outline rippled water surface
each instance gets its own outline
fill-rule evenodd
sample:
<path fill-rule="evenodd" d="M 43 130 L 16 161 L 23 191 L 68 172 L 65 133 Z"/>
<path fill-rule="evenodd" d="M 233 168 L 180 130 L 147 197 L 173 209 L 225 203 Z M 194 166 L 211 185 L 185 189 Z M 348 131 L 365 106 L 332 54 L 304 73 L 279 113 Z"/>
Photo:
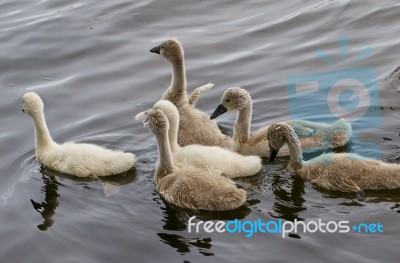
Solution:
<path fill-rule="evenodd" d="M 399 64 L 400 5 L 395 1 L 153 1 L 149 0 L 127 1 L 72 0 L 68 1 L 19 1 L 3 0 L 0 4 L 0 81 L 1 85 L 0 108 L 1 123 L 0 134 L 0 260 L 4 262 L 206 262 L 397 262 L 400 255 L 398 247 L 400 200 L 400 191 L 367 191 L 365 201 L 355 196 L 321 190 L 285 171 L 286 157 L 272 164 L 265 162 L 262 174 L 241 180 L 248 188 L 248 201 L 245 207 L 228 213 L 206 213 L 181 210 L 164 202 L 155 190 L 152 178 L 157 158 L 155 139 L 132 115 L 151 107 L 170 83 L 170 67 L 162 58 L 148 51 L 166 37 L 177 37 L 184 46 L 189 90 L 209 82 L 217 84 L 212 90 L 204 94 L 196 106 L 209 113 L 215 109 L 224 90 L 231 86 L 242 86 L 250 92 L 254 101 L 252 130 L 271 122 L 291 118 L 332 121 L 331 116 L 318 114 L 310 105 L 326 108 L 327 102 L 323 96 L 300 101 L 295 111 L 289 107 L 287 85 L 289 77 L 359 67 L 371 67 L 376 71 L 374 79 L 381 80 Z M 55 140 L 61 142 L 68 140 L 94 143 L 135 153 L 138 159 L 137 168 L 125 175 L 101 181 L 90 179 L 78 179 L 41 168 L 34 156 L 34 134 L 32 120 L 22 113 L 21 96 L 28 91 L 35 91 L 43 98 L 48 125 Z M 384 233 L 370 234 L 352 232 L 347 234 L 300 233 L 284 239 L 274 234 L 257 234 L 247 240 L 243 234 L 187 233 L 187 220 L 193 215 L 204 220 L 235 219 L 268 220 L 281 218 L 287 220 L 346 220 L 356 223 L 379 222 L 384 225 Z M 381 114 L 354 124 L 355 134 L 350 149 L 367 155 L 371 152 L 360 141 L 367 141 L 380 147 L 384 161 L 397 162 L 400 151 L 398 115 L 400 106 L 400 97 L 394 89 L 379 85 L 380 105 L 374 105 Z M 232 112 L 216 119 L 230 133 L 235 116 Z M 316 56 L 316 50 L 324 50 L 336 64 L 330 64 Z M 373 50 L 365 59 L 351 63 L 368 46 Z M 347 38 L 346 57 L 341 56 L 339 40 Z"/>

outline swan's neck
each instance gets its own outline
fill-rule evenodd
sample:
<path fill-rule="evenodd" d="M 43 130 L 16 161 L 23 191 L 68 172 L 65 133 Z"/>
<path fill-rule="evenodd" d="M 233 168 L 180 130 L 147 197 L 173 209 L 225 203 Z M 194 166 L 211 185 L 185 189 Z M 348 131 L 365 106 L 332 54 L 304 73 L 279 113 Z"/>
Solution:
<path fill-rule="evenodd" d="M 156 179 L 161 178 L 173 172 L 174 168 L 174 162 L 169 142 L 169 140 L 166 133 L 165 134 L 158 136 L 157 135 L 158 155 L 159 160 L 158 162 L 155 175 L 156 175 Z"/>
<path fill-rule="evenodd" d="M 289 149 L 290 157 L 289 165 L 288 166 L 291 171 L 295 172 L 302 168 L 303 166 L 303 159 L 300 141 L 294 131 L 292 130 L 286 137 L 286 141 Z"/>
<path fill-rule="evenodd" d="M 45 119 L 44 114 L 45 113 L 41 112 L 34 116 L 33 115 L 33 119 L 35 127 L 35 146 L 37 151 L 41 151 L 49 148 L 55 145 L 55 143 L 52 139 L 49 132 Z"/>
<path fill-rule="evenodd" d="M 179 115 L 177 116 L 170 114 L 168 117 L 168 119 L 170 124 L 169 133 L 168 131 L 169 142 L 171 149 L 171 150 L 173 153 L 180 148 L 180 147 L 178 143 L 178 139 L 179 123 Z"/>
<path fill-rule="evenodd" d="M 250 102 L 247 106 L 239 110 L 236 120 L 233 135 L 234 140 L 237 145 L 242 145 L 240 144 L 245 143 L 249 140 L 250 136 L 250 130 L 252 111 L 252 103 Z"/>
<path fill-rule="evenodd" d="M 179 98 L 187 100 L 186 95 L 186 77 L 184 60 L 182 54 L 182 57 L 176 59 L 171 62 L 172 66 L 172 77 L 170 89 L 170 92 L 174 94 Z"/>

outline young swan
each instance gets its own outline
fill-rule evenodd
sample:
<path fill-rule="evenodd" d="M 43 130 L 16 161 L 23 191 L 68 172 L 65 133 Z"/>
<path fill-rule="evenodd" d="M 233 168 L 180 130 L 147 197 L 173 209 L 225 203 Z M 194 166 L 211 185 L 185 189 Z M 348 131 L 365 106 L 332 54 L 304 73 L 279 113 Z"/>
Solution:
<path fill-rule="evenodd" d="M 243 189 L 239 189 L 232 180 L 215 173 L 188 167 L 184 168 L 178 168 L 174 165 L 174 161 L 169 142 L 168 134 L 169 126 L 168 120 L 164 113 L 158 109 L 149 109 L 151 110 L 137 114 L 136 119 L 143 120 L 144 126 L 148 128 L 155 136 L 157 140 L 159 158 L 154 177 L 157 190 L 166 201 L 178 206 L 191 209 L 196 209 L 220 211 L 235 209 L 243 205 L 246 199 L 246 193 Z"/>
<path fill-rule="evenodd" d="M 51 169 L 64 173 L 81 177 L 86 177 L 91 175 L 96 176 L 108 176 L 122 173 L 132 168 L 135 162 L 135 157 L 133 154 L 110 150 L 102 147 L 91 144 L 77 144 L 72 142 L 68 142 L 64 144 L 58 144 L 52 139 L 48 130 L 44 115 L 44 105 L 40 97 L 35 92 L 30 92 L 23 95 L 23 111 L 33 118 L 35 129 L 35 154 L 38 161 L 43 165 Z"/>
<path fill-rule="evenodd" d="M 189 145 L 183 147 L 179 146 L 177 141 L 179 121 L 179 114 L 177 108 L 170 101 L 164 100 L 159 100 L 153 107 L 153 109 L 161 109 L 168 119 L 170 127 L 168 134 L 172 153 L 174 158 L 175 164 L 180 168 L 188 166 L 192 166 L 204 170 L 219 172 L 230 178 L 244 177 L 253 175 L 260 171 L 262 166 L 260 157 L 256 156 L 244 156 L 234 152 L 215 146 L 207 146 L 195 144 Z"/>
<path fill-rule="evenodd" d="M 400 187 L 400 164 L 390 164 L 375 160 L 368 159 L 355 154 L 341 153 L 334 153 L 324 154 L 308 161 L 302 161 L 302 153 L 299 140 L 293 129 L 287 123 L 277 123 L 270 126 L 268 130 L 268 136 L 271 152 L 270 161 L 274 160 L 280 148 L 285 144 L 289 145 L 290 155 L 290 159 L 288 167 L 289 171 L 294 172 L 312 183 L 329 190 L 336 190 L 346 192 L 362 192 L 362 189 L 394 189 Z"/>
<path fill-rule="evenodd" d="M 252 110 L 252 100 L 250 94 L 244 89 L 238 87 L 234 87 L 226 90 L 223 95 L 220 104 L 209 118 L 213 119 L 228 111 L 238 110 L 238 114 L 236 120 L 233 133 L 233 139 L 235 146 L 235 150 L 240 153 L 247 155 L 252 154 L 264 157 L 269 157 L 269 148 L 267 136 L 267 132 L 268 126 L 263 127 L 250 136 L 250 130 Z M 351 126 L 347 121 L 340 120 L 331 125 L 300 120 L 298 121 L 290 121 L 286 123 L 289 123 L 301 137 L 301 145 L 303 149 L 314 147 L 338 147 L 346 145 L 351 136 L 352 130 Z M 280 155 L 289 155 L 289 149 L 285 146 L 280 153 Z"/>
<path fill-rule="evenodd" d="M 150 50 L 150 52 L 159 54 L 171 64 L 172 68 L 172 79 L 170 87 L 165 92 L 162 97 L 162 99 L 171 101 L 178 109 L 181 119 L 180 117 L 178 140 L 179 145 L 183 146 L 191 144 L 199 144 L 211 146 L 221 146 L 225 148 L 232 148 L 232 142 L 230 138 L 222 134 L 215 121 L 210 120 L 208 115 L 198 110 L 193 106 L 200 93 L 208 89 L 207 85 L 199 88 L 194 91 L 190 99 L 187 98 L 186 89 L 186 75 L 184 61 L 184 52 L 180 43 L 174 39 L 168 39 Z"/>

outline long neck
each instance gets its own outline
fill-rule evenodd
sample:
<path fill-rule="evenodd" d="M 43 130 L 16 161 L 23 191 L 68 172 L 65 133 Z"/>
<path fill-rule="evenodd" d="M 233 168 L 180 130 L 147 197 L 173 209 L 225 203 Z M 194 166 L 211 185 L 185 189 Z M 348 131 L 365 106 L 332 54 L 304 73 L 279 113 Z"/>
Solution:
<path fill-rule="evenodd" d="M 156 172 L 155 174 L 157 178 L 160 178 L 165 176 L 173 172 L 174 166 L 174 162 L 169 142 L 169 140 L 166 133 L 161 135 L 157 135 L 157 141 L 159 160 L 157 165 Z"/>
<path fill-rule="evenodd" d="M 291 130 L 286 136 L 286 141 L 289 149 L 290 157 L 289 165 L 288 166 L 290 171 L 296 171 L 302 168 L 303 166 L 303 159 L 300 141 L 297 136 L 293 130 Z"/>
<path fill-rule="evenodd" d="M 248 141 L 250 137 L 250 130 L 252 111 L 252 104 L 251 102 L 243 108 L 239 110 L 236 120 L 235 127 L 234 126 L 233 136 L 235 143 L 239 145 Z"/>
<path fill-rule="evenodd" d="M 35 141 L 36 151 L 40 151 L 56 144 L 55 143 L 52 139 L 49 132 L 45 119 L 43 112 L 39 112 L 41 113 L 37 113 L 33 118 L 35 127 Z"/>
<path fill-rule="evenodd" d="M 170 124 L 169 133 L 168 131 L 169 142 L 171 149 L 172 152 L 174 152 L 180 148 L 179 143 L 178 145 L 178 140 L 179 122 L 179 114 L 177 117 L 175 114 L 171 114 L 171 113 L 167 116 Z"/>
<path fill-rule="evenodd" d="M 184 99 L 186 99 L 186 76 L 184 60 L 183 55 L 180 57 L 175 59 L 171 62 L 173 71 L 172 74 L 171 86 L 170 87 L 172 93 L 175 94 Z"/>

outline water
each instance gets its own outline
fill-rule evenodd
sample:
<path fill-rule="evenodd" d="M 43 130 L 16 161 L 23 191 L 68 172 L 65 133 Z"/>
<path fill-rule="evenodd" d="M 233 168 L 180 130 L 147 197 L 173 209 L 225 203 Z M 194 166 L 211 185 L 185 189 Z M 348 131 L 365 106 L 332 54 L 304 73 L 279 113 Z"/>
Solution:
<path fill-rule="evenodd" d="M 156 262 L 162 260 L 166 262 L 266 262 L 397 262 L 400 254 L 396 246 L 400 232 L 398 222 L 400 191 L 368 191 L 364 202 L 353 195 L 320 190 L 285 171 L 286 157 L 273 164 L 265 163 L 262 174 L 241 181 L 249 188 L 247 205 L 239 210 L 227 213 L 196 213 L 167 205 L 157 194 L 152 179 L 157 157 L 155 141 L 151 134 L 132 118 L 137 113 L 150 107 L 161 95 L 170 82 L 170 67 L 158 56 L 148 50 L 169 36 L 178 38 L 185 48 L 189 90 L 209 82 L 217 85 L 203 96 L 196 106 L 209 113 L 215 109 L 224 90 L 231 86 L 243 86 L 254 98 L 253 130 L 273 121 L 297 117 L 315 120 L 319 117 L 308 110 L 307 105 L 327 105 L 323 97 L 306 103 L 299 111 L 289 112 L 286 84 L 289 76 L 342 69 L 350 64 L 332 66 L 316 56 L 315 51 L 321 48 L 337 62 L 341 59 L 338 42 L 341 36 L 347 36 L 347 56 L 353 59 L 369 45 L 374 49 L 371 55 L 356 64 L 360 67 L 375 67 L 379 80 L 398 65 L 396 54 L 400 47 L 398 14 L 400 6 L 396 1 L 283 1 L 275 2 L 255 1 L 144 1 L 16 1 L 4 0 L 0 5 L 1 94 L 0 101 L 1 128 L 0 133 L 0 243 L 0 257 L 2 261 L 23 262 Z M 94 180 L 81 180 L 42 169 L 35 160 L 33 126 L 29 117 L 21 113 L 21 96 L 28 91 L 36 91 L 44 100 L 46 117 L 53 137 L 58 141 L 71 140 L 94 143 L 135 153 L 138 159 L 137 168 L 126 175 L 101 182 Z M 378 234 L 299 234 L 283 239 L 278 235 L 257 234 L 247 240 L 243 234 L 191 233 L 186 232 L 187 219 L 193 215 L 203 220 L 256 219 L 348 220 L 352 222 L 381 222 L 384 226 L 384 233 Z M 357 138 L 376 144 L 382 149 L 382 159 L 397 163 L 400 145 L 398 125 L 399 95 L 394 90 L 380 88 L 382 127 L 362 131 Z M 217 120 L 230 133 L 235 114 L 225 114 Z M 356 142 L 350 146 L 355 151 L 364 149 Z"/>

